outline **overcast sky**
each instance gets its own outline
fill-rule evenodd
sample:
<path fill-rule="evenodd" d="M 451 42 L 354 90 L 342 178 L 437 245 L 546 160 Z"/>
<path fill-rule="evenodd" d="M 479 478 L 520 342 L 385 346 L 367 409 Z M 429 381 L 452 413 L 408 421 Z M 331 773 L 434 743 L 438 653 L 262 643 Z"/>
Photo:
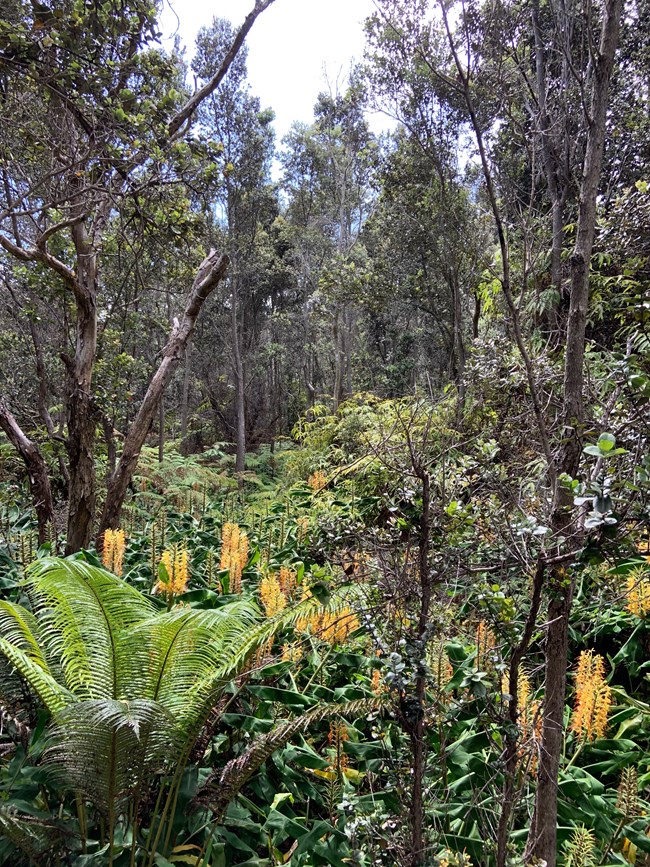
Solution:
<path fill-rule="evenodd" d="M 272 6 L 260 15 L 247 39 L 249 80 L 252 92 L 260 98 L 262 107 L 271 107 L 276 113 L 276 130 L 279 142 L 294 120 L 309 122 L 313 119 L 313 107 L 319 92 L 327 88 L 326 75 L 335 90 L 336 81 L 344 82 L 353 58 L 361 60 L 364 44 L 363 21 L 374 9 L 373 0 L 275 0 Z M 201 26 L 209 24 L 214 16 L 226 17 L 238 28 L 254 4 L 254 0 L 166 0 L 160 26 L 166 36 L 178 32 L 191 57 L 196 32 Z M 386 119 L 372 118 L 371 125 L 377 130 L 391 125 Z"/>

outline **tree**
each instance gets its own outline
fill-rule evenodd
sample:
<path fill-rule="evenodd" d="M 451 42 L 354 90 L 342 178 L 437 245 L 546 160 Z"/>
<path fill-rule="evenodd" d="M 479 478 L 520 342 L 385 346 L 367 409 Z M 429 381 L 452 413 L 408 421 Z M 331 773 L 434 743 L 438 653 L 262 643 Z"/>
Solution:
<path fill-rule="evenodd" d="M 179 64 L 151 46 L 156 36 L 154 6 L 139 0 L 115 14 L 112 7 L 89 8 L 67 3 L 62 17 L 38 8 L 28 11 L 17 5 L 11 9 L 2 38 L 2 60 L 6 70 L 2 96 L 3 125 L 14 132 L 3 144 L 2 167 L 4 177 L 0 245 L 13 259 L 43 269 L 74 299 L 75 323 L 74 355 L 64 357 L 66 368 L 67 446 L 70 479 L 67 551 L 74 551 L 89 544 L 93 529 L 97 492 L 94 461 L 96 420 L 92 379 L 97 350 L 97 318 L 101 303 L 101 253 L 111 215 L 117 204 L 138 200 L 149 187 L 163 182 L 170 155 L 182 153 L 188 146 L 183 137 L 199 104 L 215 90 L 226 74 L 255 19 L 274 0 L 258 0 L 225 55 L 221 65 L 201 89 L 187 99 L 173 85 L 179 85 Z M 215 258 L 204 260 L 204 266 L 218 264 Z M 152 398 L 156 405 L 163 388 Z"/>
<path fill-rule="evenodd" d="M 245 55 L 240 55 L 238 66 L 231 74 L 222 89 L 205 103 L 200 117 L 210 135 L 221 143 L 226 167 L 222 181 L 215 191 L 217 207 L 216 223 L 223 231 L 225 245 L 232 262 L 230 277 L 230 336 L 235 397 L 236 441 L 236 472 L 240 474 L 245 470 L 246 440 L 246 364 L 245 351 L 247 325 L 246 318 L 261 271 L 257 258 L 260 233 L 269 221 L 269 210 L 274 217 L 277 206 L 270 188 L 270 168 L 273 152 L 272 111 L 260 111 L 259 100 L 249 94 L 244 86 L 246 72 Z M 232 40 L 231 27 L 223 20 L 215 19 L 210 29 L 204 28 L 197 38 L 198 52 L 193 64 L 194 71 L 202 78 L 208 78 L 221 63 L 221 57 Z"/>

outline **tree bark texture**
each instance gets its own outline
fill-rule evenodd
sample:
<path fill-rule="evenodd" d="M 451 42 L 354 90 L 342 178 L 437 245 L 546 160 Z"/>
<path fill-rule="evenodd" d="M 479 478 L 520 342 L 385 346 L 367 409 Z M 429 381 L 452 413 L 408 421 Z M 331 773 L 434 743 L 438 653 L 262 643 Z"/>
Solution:
<path fill-rule="evenodd" d="M 240 332 L 238 320 L 238 277 L 235 269 L 232 280 L 231 311 L 231 322 L 233 363 L 235 383 L 236 438 L 236 450 L 235 471 L 239 476 L 239 486 L 243 485 L 243 479 L 241 475 L 245 470 L 246 450 L 246 416 L 245 393 L 245 380 L 240 341 Z"/>
<path fill-rule="evenodd" d="M 30 490 L 37 517 L 39 546 L 48 540 L 48 524 L 54 529 L 54 509 L 47 467 L 38 447 L 25 435 L 4 401 L 0 398 L 0 427 L 3 431 L 24 462 L 28 474 Z"/>
<path fill-rule="evenodd" d="M 74 362 L 68 373 L 67 425 L 68 431 L 67 443 L 70 475 L 68 521 L 65 554 L 70 554 L 88 546 L 91 541 L 96 503 L 96 480 L 94 454 L 96 427 L 96 416 L 91 391 L 93 370 L 97 346 L 97 315 L 96 302 L 98 271 L 97 266 L 97 255 L 82 218 L 71 228 L 75 246 L 78 270 L 75 295 L 76 307 L 76 345 Z"/>

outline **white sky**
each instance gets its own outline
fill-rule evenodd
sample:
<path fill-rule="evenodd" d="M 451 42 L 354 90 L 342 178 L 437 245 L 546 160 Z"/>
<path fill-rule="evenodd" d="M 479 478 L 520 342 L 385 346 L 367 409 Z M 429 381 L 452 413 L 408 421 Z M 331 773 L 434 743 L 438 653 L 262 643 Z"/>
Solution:
<path fill-rule="evenodd" d="M 373 0 L 275 0 L 272 6 L 258 17 L 246 41 L 248 48 L 248 75 L 252 92 L 259 97 L 263 108 L 271 107 L 276 113 L 275 125 L 278 143 L 294 121 L 312 122 L 313 107 L 319 92 L 328 89 L 325 76 L 331 81 L 334 90 L 337 78 L 343 87 L 353 57 L 361 61 L 364 44 L 363 21 L 374 9 Z M 178 32 L 190 58 L 196 33 L 201 26 L 210 24 L 214 16 L 228 18 L 237 29 L 254 5 L 254 0 L 166 0 L 161 19 L 161 29 L 165 35 Z M 383 116 L 369 119 L 375 131 L 394 125 Z"/>

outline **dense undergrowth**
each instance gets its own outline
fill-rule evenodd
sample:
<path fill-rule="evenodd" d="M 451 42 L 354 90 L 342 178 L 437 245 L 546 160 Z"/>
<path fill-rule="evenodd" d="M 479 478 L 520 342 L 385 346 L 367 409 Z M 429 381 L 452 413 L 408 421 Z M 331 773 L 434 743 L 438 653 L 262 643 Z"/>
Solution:
<path fill-rule="evenodd" d="M 293 443 L 254 455 L 240 487 L 222 450 L 184 459 L 171 450 L 161 464 L 150 451 L 143 454 L 120 531 L 104 538 L 104 549 L 57 560 L 54 542 L 38 549 L 19 474 L 3 486 L 0 626 L 2 702 L 0 864 L 100 865 L 389 865 L 407 863 L 412 805 L 414 727 L 422 723 L 425 747 L 423 798 L 428 864 L 493 864 L 500 819 L 507 743 L 516 742 L 515 805 L 508 830 L 509 861 L 520 862 L 536 783 L 541 716 L 544 615 L 533 624 L 530 644 L 517 667 L 516 715 L 511 710 L 512 657 L 525 632 L 535 571 L 549 544 L 539 460 L 512 416 L 486 404 L 467 405 L 462 426 L 452 396 L 434 406 L 425 401 L 389 401 L 362 394 L 333 413 L 318 406 L 296 427 Z M 570 865 L 644 863 L 649 855 L 650 691 L 647 685 L 650 597 L 650 547 L 643 529 L 645 472 L 632 443 L 595 429 L 585 449 L 585 482 L 568 481 L 588 528 L 584 548 L 566 567 L 578 575 L 570 633 L 571 687 L 566 710 L 559 807 L 562 861 Z M 433 578 L 433 602 L 423 629 L 420 554 L 425 545 Z M 423 537 L 423 497 L 430 519 Z"/>

